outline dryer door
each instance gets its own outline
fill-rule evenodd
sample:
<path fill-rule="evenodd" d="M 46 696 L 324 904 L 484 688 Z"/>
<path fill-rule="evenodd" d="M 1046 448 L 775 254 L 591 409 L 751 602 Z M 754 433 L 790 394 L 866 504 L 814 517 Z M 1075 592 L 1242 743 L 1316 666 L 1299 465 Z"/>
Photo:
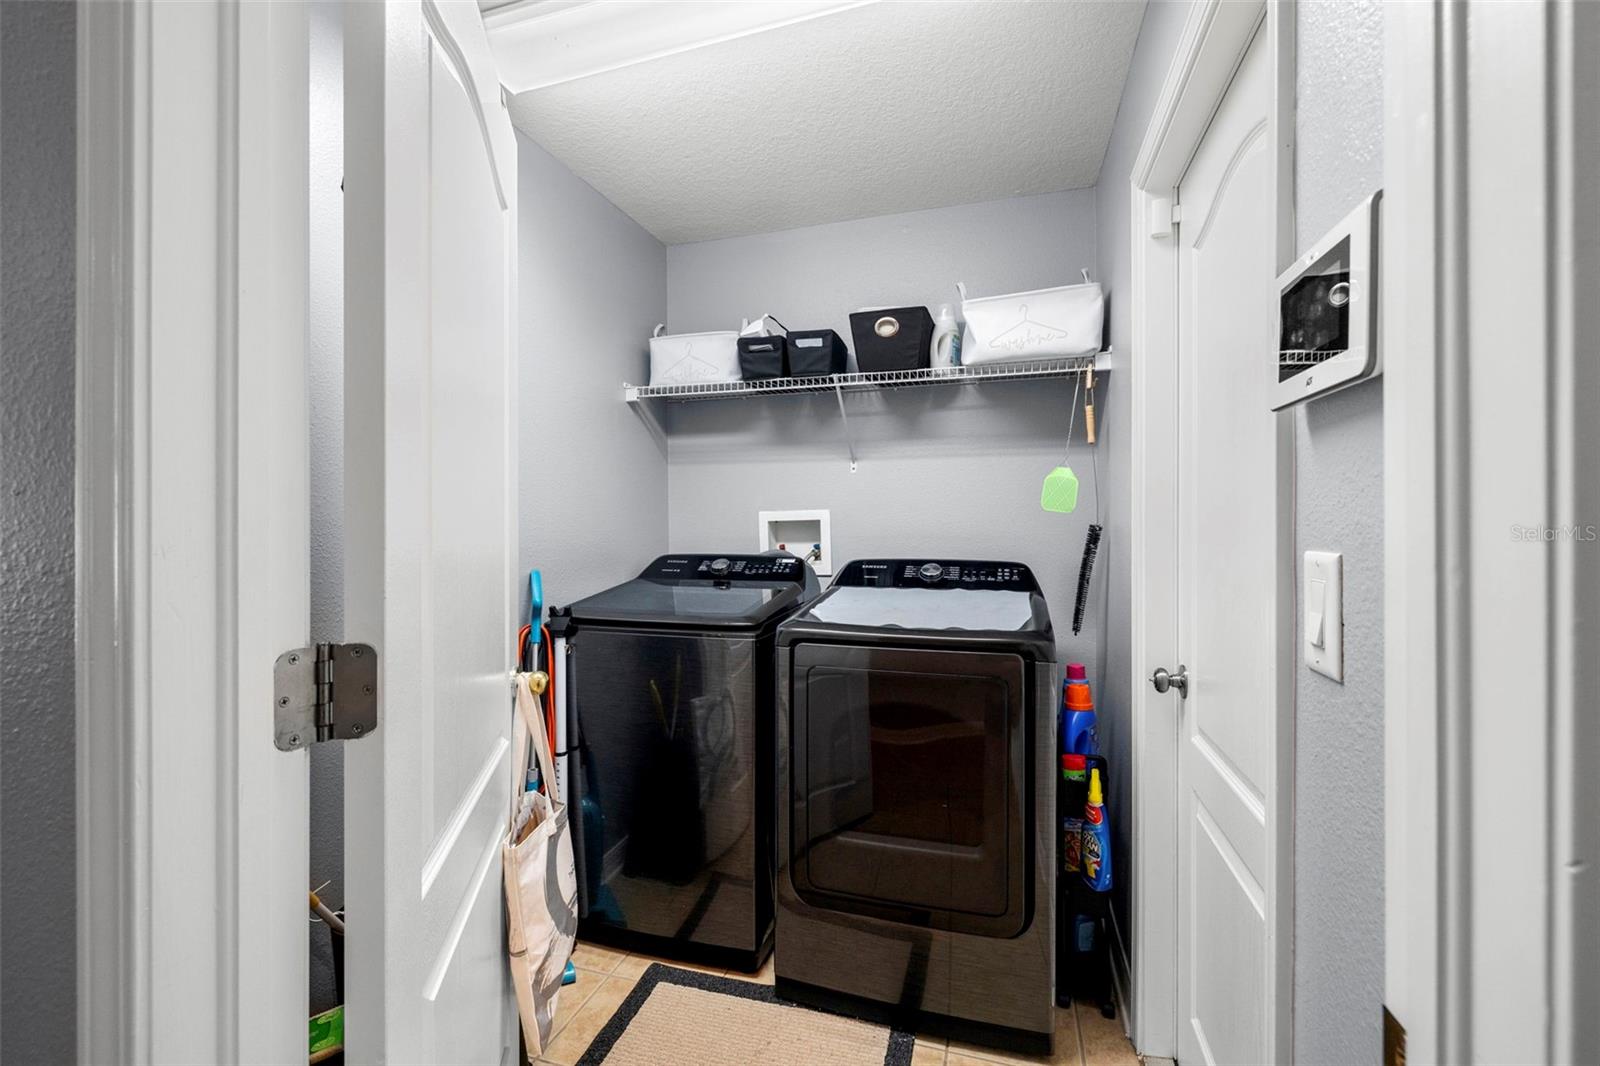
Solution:
<path fill-rule="evenodd" d="M 1029 879 L 1028 672 L 1020 655 L 802 644 L 794 650 L 791 821 L 789 867 L 797 894 L 809 904 L 914 924 L 1000 937 L 1018 935 L 1028 923 Z"/>

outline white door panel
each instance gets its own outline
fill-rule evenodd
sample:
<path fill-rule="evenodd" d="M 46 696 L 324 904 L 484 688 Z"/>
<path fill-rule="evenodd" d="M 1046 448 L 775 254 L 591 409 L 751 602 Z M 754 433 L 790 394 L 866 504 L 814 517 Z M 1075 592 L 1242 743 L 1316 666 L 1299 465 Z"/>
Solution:
<path fill-rule="evenodd" d="M 1264 882 L 1266 875 L 1265 811 L 1260 797 L 1253 794 L 1228 764 L 1215 758 L 1216 750 L 1203 737 L 1190 739 L 1189 759 L 1203 764 L 1185 775 L 1185 783 L 1193 792 L 1196 802 L 1205 810 L 1255 879 Z"/>
<path fill-rule="evenodd" d="M 1180 880 L 1185 896 L 1180 922 L 1179 1061 L 1259 1064 L 1271 1060 L 1270 834 L 1282 812 L 1270 809 L 1277 738 L 1277 604 L 1276 557 L 1279 430 L 1267 396 L 1275 320 L 1273 304 L 1275 229 L 1270 131 L 1271 67 L 1267 36 L 1258 32 L 1178 188 L 1184 216 L 1178 232 L 1180 441 L 1179 540 L 1179 659 L 1189 668 L 1188 698 L 1174 703 L 1180 716 Z"/>
<path fill-rule="evenodd" d="M 512 628 L 515 623 L 512 385 L 514 381 L 515 175 L 501 172 L 510 156 L 495 146 L 511 134 L 493 77 L 481 21 L 469 5 L 435 6 L 427 1 L 350 6 L 346 41 L 347 394 L 347 625 L 380 647 L 380 728 L 347 753 L 348 1046 L 354 1061 L 488 1063 L 515 1056 L 517 1035 L 506 961 L 499 847 L 515 773 L 510 760 Z"/>
<path fill-rule="evenodd" d="M 1265 931 L 1265 892 L 1203 806 L 1196 803 L 1188 822 L 1191 874 L 1188 886 L 1189 923 L 1195 934 L 1188 975 L 1195 999 L 1189 1015 L 1189 1032 L 1179 1038 L 1197 1044 L 1203 1052 L 1198 1060 L 1185 1054 L 1182 1060 L 1237 1064 L 1265 1062 L 1263 1044 L 1265 1028 L 1266 958 L 1262 946 Z"/>

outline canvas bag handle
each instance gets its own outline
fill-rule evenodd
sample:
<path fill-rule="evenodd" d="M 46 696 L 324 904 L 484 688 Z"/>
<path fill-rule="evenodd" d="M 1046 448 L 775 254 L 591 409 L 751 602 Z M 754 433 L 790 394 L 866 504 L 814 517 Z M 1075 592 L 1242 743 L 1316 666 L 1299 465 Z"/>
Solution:
<path fill-rule="evenodd" d="M 523 790 L 528 760 L 528 744 L 532 742 L 541 777 L 541 789 L 551 802 L 552 811 L 562 805 L 553 787 L 556 777 L 555 764 L 551 755 L 543 715 L 534 711 L 535 698 L 528 684 L 530 674 L 518 673 L 516 687 L 516 706 L 523 725 L 523 742 L 519 749 L 517 765 L 519 774 L 517 787 L 513 794 L 512 809 L 514 815 Z"/>

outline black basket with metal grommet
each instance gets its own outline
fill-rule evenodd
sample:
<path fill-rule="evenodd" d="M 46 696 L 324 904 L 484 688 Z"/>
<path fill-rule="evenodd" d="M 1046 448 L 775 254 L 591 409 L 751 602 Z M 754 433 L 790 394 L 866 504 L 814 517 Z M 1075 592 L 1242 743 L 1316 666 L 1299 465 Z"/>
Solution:
<path fill-rule="evenodd" d="M 850 317 L 858 367 L 862 373 L 924 369 L 930 367 L 930 343 L 933 330 L 933 321 L 927 307 L 900 307 L 854 312 Z"/>

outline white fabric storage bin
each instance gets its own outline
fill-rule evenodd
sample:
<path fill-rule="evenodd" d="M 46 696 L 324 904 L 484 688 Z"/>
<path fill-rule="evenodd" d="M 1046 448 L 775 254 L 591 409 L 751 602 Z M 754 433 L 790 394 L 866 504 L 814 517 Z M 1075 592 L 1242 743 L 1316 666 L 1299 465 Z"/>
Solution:
<path fill-rule="evenodd" d="M 742 380 L 737 345 L 739 332 L 731 330 L 688 334 L 666 335 L 664 325 L 658 325 L 650 340 L 650 384 L 659 385 L 729 382 Z"/>
<path fill-rule="evenodd" d="M 958 283 L 966 325 L 961 350 L 962 365 L 980 365 L 1089 355 L 1100 351 L 1103 330 L 1104 298 L 1100 284 L 1091 282 L 991 297 L 968 298 L 964 284 Z"/>

